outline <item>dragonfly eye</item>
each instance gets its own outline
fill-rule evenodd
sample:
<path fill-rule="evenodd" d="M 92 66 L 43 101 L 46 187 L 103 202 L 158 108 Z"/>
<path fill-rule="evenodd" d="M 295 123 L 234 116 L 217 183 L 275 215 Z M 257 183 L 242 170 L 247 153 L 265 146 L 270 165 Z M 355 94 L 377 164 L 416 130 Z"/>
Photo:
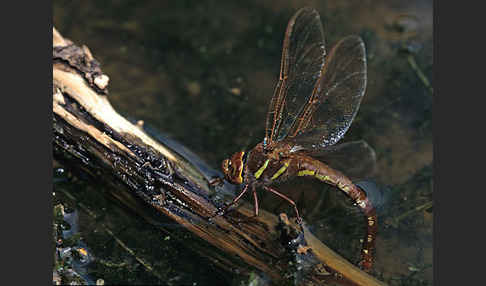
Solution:
<path fill-rule="evenodd" d="M 243 159 L 245 152 L 238 152 L 233 155 L 230 159 L 225 159 L 222 163 L 222 168 L 225 178 L 229 181 L 235 184 L 241 184 L 243 181 L 242 173 L 244 164 Z"/>
<path fill-rule="evenodd" d="M 230 165 L 231 167 L 231 161 L 229 159 L 225 159 L 224 161 L 223 159 L 222 165 L 222 169 L 225 176 L 228 177 L 229 174 L 231 174 Z"/>

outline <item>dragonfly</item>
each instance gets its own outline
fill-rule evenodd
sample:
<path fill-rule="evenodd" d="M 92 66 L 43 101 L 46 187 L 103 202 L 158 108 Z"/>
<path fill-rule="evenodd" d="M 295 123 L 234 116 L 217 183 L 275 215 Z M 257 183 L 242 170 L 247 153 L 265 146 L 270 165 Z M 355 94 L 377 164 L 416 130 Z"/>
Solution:
<path fill-rule="evenodd" d="M 293 206 L 298 223 L 302 222 L 296 203 L 290 198 L 273 188 L 273 184 L 283 182 L 295 177 L 304 177 L 313 178 L 336 187 L 348 195 L 362 211 L 366 219 L 367 233 L 363 242 L 360 265 L 365 271 L 372 267 L 372 252 L 377 229 L 377 218 L 375 209 L 364 191 L 355 185 L 349 178 L 326 162 L 326 158 L 339 158 L 346 161 L 346 155 L 358 150 L 368 150 L 363 140 L 334 145 L 344 136 L 356 115 L 365 92 L 367 77 L 365 45 L 360 37 L 352 35 L 341 39 L 327 55 L 323 29 L 319 14 L 315 9 L 307 7 L 297 11 L 288 23 L 284 38 L 279 79 L 267 111 L 265 134 L 263 141 L 247 152 L 243 151 L 237 152 L 222 162 L 222 169 L 226 180 L 233 184 L 243 186 L 241 192 L 219 212 L 223 214 L 250 190 L 253 195 L 255 217 L 259 212 L 257 192 L 259 188 L 274 194 Z"/>

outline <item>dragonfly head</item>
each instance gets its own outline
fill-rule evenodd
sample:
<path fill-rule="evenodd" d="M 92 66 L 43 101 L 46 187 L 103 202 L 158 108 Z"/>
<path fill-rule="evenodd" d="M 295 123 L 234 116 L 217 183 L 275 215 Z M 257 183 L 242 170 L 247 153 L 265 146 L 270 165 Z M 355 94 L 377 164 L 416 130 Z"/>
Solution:
<path fill-rule="evenodd" d="M 240 184 L 243 182 L 242 171 L 243 173 L 244 162 L 243 157 L 245 153 L 245 152 L 241 151 L 243 152 L 238 152 L 232 155 L 230 159 L 225 159 L 222 163 L 222 169 L 226 179 L 232 183 L 235 184 Z"/>

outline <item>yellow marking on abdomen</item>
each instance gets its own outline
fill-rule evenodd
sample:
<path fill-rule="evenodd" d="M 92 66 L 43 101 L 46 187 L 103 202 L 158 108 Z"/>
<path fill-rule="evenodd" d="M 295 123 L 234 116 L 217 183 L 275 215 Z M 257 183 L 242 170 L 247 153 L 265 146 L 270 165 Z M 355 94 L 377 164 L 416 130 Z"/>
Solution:
<path fill-rule="evenodd" d="M 263 166 L 262 166 L 256 171 L 254 175 L 257 180 L 262 174 L 267 167 L 269 162 L 269 159 L 268 159 L 264 162 Z"/>
<path fill-rule="evenodd" d="M 325 175 L 321 175 L 317 173 L 313 170 L 300 170 L 297 175 L 300 176 L 313 176 L 318 179 L 324 182 L 327 182 L 334 183 L 336 182 L 332 180 L 330 176 Z"/>
<path fill-rule="evenodd" d="M 338 187 L 345 192 L 348 193 L 350 189 L 349 186 L 348 187 L 345 183 L 339 182 L 338 183 Z"/>
<path fill-rule="evenodd" d="M 326 175 L 327 176 L 319 175 L 321 174 L 316 174 L 315 177 L 320 180 L 326 182 L 333 182 L 330 179 L 330 177 Z"/>
<path fill-rule="evenodd" d="M 300 176 L 313 176 L 315 175 L 315 171 L 311 170 L 303 170 L 299 171 L 297 175 Z"/>
<path fill-rule="evenodd" d="M 281 167 L 271 178 L 271 180 L 273 180 L 280 176 L 287 168 L 288 168 L 289 164 L 287 160 L 285 163 L 284 161 L 284 166 Z"/>

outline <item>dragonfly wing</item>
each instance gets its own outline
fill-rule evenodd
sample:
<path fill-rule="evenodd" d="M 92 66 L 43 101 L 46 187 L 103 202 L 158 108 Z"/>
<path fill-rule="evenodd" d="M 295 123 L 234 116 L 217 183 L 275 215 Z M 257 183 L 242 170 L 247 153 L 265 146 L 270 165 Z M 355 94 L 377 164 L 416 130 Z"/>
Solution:
<path fill-rule="evenodd" d="M 359 36 L 349 36 L 339 41 L 329 53 L 319 79 L 315 86 L 311 97 L 303 108 L 296 121 L 292 126 L 289 135 L 297 145 L 305 149 L 323 148 L 334 144 L 340 140 L 348 129 L 357 113 L 366 87 L 366 56 L 364 43 Z"/>
<path fill-rule="evenodd" d="M 320 78 L 325 58 L 325 48 L 324 35 L 319 13 L 315 10 L 311 8 L 302 8 L 292 17 L 288 24 L 283 45 L 281 64 L 280 77 L 278 82 L 267 113 L 266 127 L 265 144 L 280 140 L 286 137 L 291 127 L 301 112 L 301 110 L 312 94 L 316 82 Z"/>
<path fill-rule="evenodd" d="M 376 169 L 376 155 L 374 150 L 365 140 L 360 140 L 358 141 L 353 141 L 332 146 L 318 151 L 308 152 L 309 155 L 327 164 L 333 168 L 341 172 L 352 180 L 355 180 L 369 178 L 373 175 Z"/>

